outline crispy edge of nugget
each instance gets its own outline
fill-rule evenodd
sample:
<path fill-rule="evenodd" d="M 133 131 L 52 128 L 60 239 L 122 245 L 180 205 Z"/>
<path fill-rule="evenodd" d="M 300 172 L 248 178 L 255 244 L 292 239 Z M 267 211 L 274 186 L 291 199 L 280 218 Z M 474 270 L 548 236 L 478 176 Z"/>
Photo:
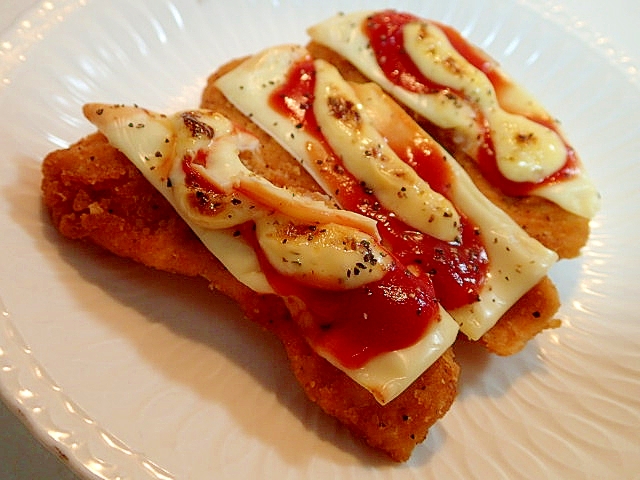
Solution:
<path fill-rule="evenodd" d="M 405 108 L 427 132 L 446 148 L 467 172 L 480 191 L 491 201 L 505 212 L 526 231 L 546 247 L 556 252 L 560 258 L 573 258 L 578 256 L 582 247 L 586 244 L 590 231 L 589 220 L 585 218 L 567 211 L 551 201 L 538 196 L 514 197 L 506 195 L 488 181 L 481 173 L 475 161 L 458 147 L 450 130 L 439 128 L 409 109 Z M 347 80 L 355 82 L 367 82 L 366 77 L 346 59 L 334 51 L 312 40 L 306 47 L 315 58 L 321 58 L 336 66 Z"/>
<path fill-rule="evenodd" d="M 490 351 L 499 355 L 510 355 L 518 352 L 533 338 L 543 330 L 560 326 L 560 322 L 553 318 L 560 305 L 557 290 L 549 278 L 545 277 L 527 293 L 499 319 L 497 323 L 481 339 L 481 343 Z M 235 122 L 250 131 L 259 138 L 262 144 L 268 147 L 273 163 L 277 169 L 289 169 L 291 165 L 300 168 L 296 160 L 287 152 L 272 138 L 246 117 L 229 102 L 222 93 L 214 84 L 216 79 L 233 69 L 245 59 L 240 58 L 232 61 L 224 65 L 211 75 L 203 92 L 201 103 L 202 107 L 222 112 Z M 330 54 L 334 55 L 332 51 L 319 46 Z M 357 71 L 356 73 L 362 81 L 366 81 Z M 278 165 L 274 164 L 277 158 Z M 349 63 L 349 68 L 354 69 Z"/>
<path fill-rule="evenodd" d="M 246 317 L 278 336 L 285 348 L 294 374 L 308 397 L 329 414 L 347 426 L 354 435 L 398 462 L 407 461 L 415 447 L 426 438 L 429 428 L 448 411 L 456 396 L 459 368 L 450 349 L 398 397 L 386 406 L 379 405 L 370 393 L 315 353 L 301 335 L 282 299 L 274 295 L 258 295 L 236 280 L 202 244 L 169 204 L 121 153 L 111 146 L 103 135 L 95 133 L 79 141 L 68 149 L 52 152 L 44 159 L 42 187 L 43 200 L 55 226 L 64 237 L 96 244 L 116 254 L 157 269 L 183 275 L 204 277 L 211 287 L 231 297 L 239 303 Z M 307 179 L 297 180 L 300 187 Z"/>

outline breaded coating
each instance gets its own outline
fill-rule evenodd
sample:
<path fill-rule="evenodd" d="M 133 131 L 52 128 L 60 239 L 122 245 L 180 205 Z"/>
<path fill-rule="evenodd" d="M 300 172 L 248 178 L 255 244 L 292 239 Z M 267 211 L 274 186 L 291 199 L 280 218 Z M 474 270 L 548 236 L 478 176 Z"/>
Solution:
<path fill-rule="evenodd" d="M 493 328 L 483 336 L 481 340 L 488 350 L 501 355 L 509 355 L 519 351 L 536 335 L 545 329 L 558 327 L 559 323 L 554 316 L 560 305 L 557 291 L 551 281 L 545 277 L 515 304 L 506 314 L 501 317 Z M 223 75 L 237 66 L 243 59 L 239 59 L 224 65 L 216 72 L 210 76 L 202 96 L 201 107 L 222 112 L 236 123 L 251 131 L 269 150 L 270 154 L 277 155 L 279 169 L 284 168 L 288 169 L 293 167 L 300 168 L 297 162 L 266 133 L 260 129 L 231 104 L 214 84 L 217 78 Z"/>
<path fill-rule="evenodd" d="M 560 258 L 574 258 L 580 254 L 580 249 L 586 244 L 590 231 L 588 219 L 567 211 L 551 201 L 538 196 L 514 197 L 506 195 L 487 181 L 480 171 L 476 162 L 459 148 L 453 138 L 450 130 L 440 128 L 427 121 L 411 110 L 407 109 L 425 131 L 445 147 L 467 172 L 480 191 L 493 203 L 503 210 L 531 236 L 548 248 L 556 252 Z M 311 42 L 306 47 L 314 57 L 323 59 L 334 65 L 347 80 L 355 82 L 365 82 L 369 81 L 346 59 L 332 50 L 315 42 Z"/>
<path fill-rule="evenodd" d="M 381 406 L 370 393 L 314 352 L 300 333 L 281 298 L 274 295 L 258 295 L 236 280 L 203 245 L 169 204 L 123 155 L 109 144 L 103 134 L 95 133 L 64 150 L 52 152 L 44 159 L 42 189 L 44 202 L 50 213 L 54 226 L 66 237 L 94 243 L 116 254 L 158 269 L 183 275 L 204 277 L 212 287 L 237 301 L 248 318 L 277 335 L 286 349 L 292 369 L 308 397 L 328 413 L 346 425 L 353 434 L 398 462 L 407 460 L 416 445 L 424 440 L 431 425 L 446 413 L 455 398 L 459 371 L 450 349 L 397 398 L 385 406 Z M 305 176 L 293 169 L 273 173 L 274 177 L 303 189 L 310 180 Z"/>
<path fill-rule="evenodd" d="M 560 327 L 561 321 L 553 318 L 560 305 L 557 289 L 549 278 L 545 276 L 535 287 L 530 290 L 500 318 L 497 324 L 482 336 L 479 341 L 494 353 L 505 356 L 515 354 L 524 348 L 529 340 L 545 329 Z"/>

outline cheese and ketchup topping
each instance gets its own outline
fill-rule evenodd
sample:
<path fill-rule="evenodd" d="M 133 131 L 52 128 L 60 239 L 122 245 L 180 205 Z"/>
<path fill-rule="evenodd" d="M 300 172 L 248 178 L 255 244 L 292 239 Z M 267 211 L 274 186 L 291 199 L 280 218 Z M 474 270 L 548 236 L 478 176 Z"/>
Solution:
<path fill-rule="evenodd" d="M 339 206 L 375 219 L 383 243 L 411 270 L 432 277 L 438 299 L 459 323 L 463 332 L 472 339 L 479 339 L 525 293 L 544 277 L 558 256 L 530 237 L 505 214 L 481 194 L 463 170 L 447 152 L 427 134 L 392 100 L 373 84 L 352 85 L 345 81 L 333 66 L 322 60 L 314 60 L 303 47 L 288 45 L 269 49 L 248 59 L 216 81 L 216 85 L 235 106 L 274 138 L 297 159 Z M 437 212 L 444 216 L 443 227 L 432 228 Z M 414 197 L 406 203 L 411 206 L 398 213 L 411 190 Z"/>
<path fill-rule="evenodd" d="M 452 130 L 455 140 L 466 153 L 476 160 L 486 178 L 505 193 L 512 196 L 537 195 L 549 199 L 568 211 L 587 218 L 592 218 L 598 208 L 599 197 L 592 183 L 585 173 L 575 152 L 565 139 L 556 121 L 522 88 L 508 77 L 492 59 L 468 42 L 453 28 L 409 14 L 387 10 L 376 12 L 359 12 L 334 17 L 310 28 L 309 33 L 313 40 L 330 48 L 348 60 L 365 75 L 401 102 L 438 127 Z"/>
<path fill-rule="evenodd" d="M 452 345 L 457 335 L 458 325 L 437 302 L 432 282 L 428 276 L 410 272 L 398 258 L 381 244 L 375 220 L 354 212 L 337 209 L 327 202 L 278 187 L 247 168 L 242 162 L 241 155 L 258 155 L 259 144 L 256 138 L 219 114 L 204 110 L 185 111 L 171 116 L 162 115 L 141 108 L 116 105 L 89 104 L 84 107 L 85 115 L 141 172 L 165 197 L 209 249 L 237 279 L 259 293 L 275 293 L 285 300 L 297 325 L 314 350 L 371 392 L 380 403 L 385 404 L 402 392 Z"/>

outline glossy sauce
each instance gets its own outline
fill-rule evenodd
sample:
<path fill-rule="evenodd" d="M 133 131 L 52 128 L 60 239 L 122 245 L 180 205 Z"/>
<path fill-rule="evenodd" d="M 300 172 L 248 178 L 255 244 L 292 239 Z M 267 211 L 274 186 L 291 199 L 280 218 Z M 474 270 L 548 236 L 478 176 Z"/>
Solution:
<path fill-rule="evenodd" d="M 293 306 L 292 311 L 300 310 L 294 317 L 298 326 L 314 348 L 328 353 L 339 361 L 345 368 L 355 369 L 363 367 L 367 362 L 381 354 L 410 347 L 419 341 L 433 322 L 439 321 L 439 309 L 433 286 L 427 277 L 418 278 L 396 262 L 380 281 L 370 283 L 362 287 L 348 290 L 323 290 L 303 285 L 290 277 L 281 274 L 268 262 L 257 241 L 252 222 L 248 222 L 239 227 L 236 234 L 251 243 L 258 254 L 261 266 L 271 286 Z"/>
<path fill-rule="evenodd" d="M 320 132 L 313 110 L 315 70 L 311 58 L 296 64 L 289 73 L 287 81 L 282 87 L 276 90 L 271 98 L 271 106 L 291 119 L 299 128 L 303 128 L 316 139 L 322 147 L 315 156 L 320 167 L 326 187 L 342 208 L 361 213 L 378 221 L 378 229 L 384 243 L 404 265 L 416 265 L 420 271 L 428 273 L 433 282 L 438 299 L 445 309 L 454 309 L 477 301 L 488 269 L 488 258 L 477 229 L 463 216 L 461 220 L 460 235 L 456 242 L 445 242 L 414 230 L 378 202 L 373 191 L 347 171 Z M 407 163 L 436 191 L 447 197 L 451 183 L 450 172 L 442 158 L 425 145 L 407 145 L 404 150 L 396 153 Z"/>
<path fill-rule="evenodd" d="M 447 95 L 465 99 L 464 93 L 433 82 L 421 73 L 404 48 L 403 27 L 408 23 L 424 21 L 413 15 L 386 9 L 367 18 L 363 26 L 364 33 L 368 38 L 379 65 L 389 81 L 413 93 L 429 94 L 445 91 Z M 478 155 L 478 164 L 485 177 L 507 195 L 514 196 L 526 196 L 535 188 L 545 184 L 552 184 L 574 176 L 578 171 L 578 162 L 574 150 L 564 141 L 568 153 L 564 166 L 541 182 L 516 182 L 508 180 L 500 171 L 497 164 L 493 141 L 488 125 L 480 111 L 476 109 L 476 121 L 484 138 L 480 145 Z M 471 64 L 485 74 L 493 86 L 498 97 L 509 81 L 495 67 L 495 63 L 467 41 L 454 28 L 431 22 L 444 32 L 452 46 Z M 527 117 L 531 120 L 545 126 L 562 136 L 555 126 L 547 120 L 533 117 Z"/>

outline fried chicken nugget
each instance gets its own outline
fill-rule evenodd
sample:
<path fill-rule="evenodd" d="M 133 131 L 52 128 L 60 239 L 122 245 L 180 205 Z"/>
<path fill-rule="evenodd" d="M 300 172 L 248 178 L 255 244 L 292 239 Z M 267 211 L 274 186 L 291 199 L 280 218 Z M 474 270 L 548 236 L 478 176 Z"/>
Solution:
<path fill-rule="evenodd" d="M 416 445 L 424 440 L 431 425 L 445 414 L 455 399 L 459 369 L 450 349 L 397 398 L 385 406 L 380 405 L 371 394 L 314 352 L 300 333 L 281 298 L 274 295 L 258 295 L 236 280 L 203 245 L 168 203 L 123 155 L 109 144 L 103 134 L 95 133 L 64 150 L 52 152 L 44 159 L 42 189 L 44 202 L 50 213 L 54 225 L 65 237 L 94 243 L 116 254 L 158 269 L 182 275 L 205 277 L 212 288 L 229 296 L 239 303 L 247 317 L 278 336 L 286 349 L 293 372 L 309 398 L 349 428 L 355 436 L 399 462 L 407 460 Z M 299 188 L 312 188 L 310 179 L 285 162 L 276 166 L 264 165 L 275 182 L 289 182 Z M 264 158 L 276 159 L 276 151 Z"/>

